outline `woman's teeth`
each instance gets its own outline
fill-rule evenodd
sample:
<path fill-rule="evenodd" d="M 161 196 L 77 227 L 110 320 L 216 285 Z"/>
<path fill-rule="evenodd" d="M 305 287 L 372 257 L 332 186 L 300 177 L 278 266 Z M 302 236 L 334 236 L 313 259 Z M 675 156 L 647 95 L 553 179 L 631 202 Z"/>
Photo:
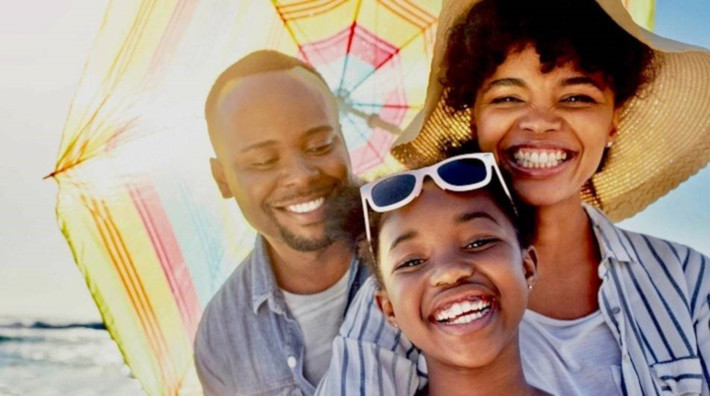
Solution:
<path fill-rule="evenodd" d="M 301 214 L 311 212 L 319 208 L 323 205 L 325 201 L 325 197 L 321 197 L 314 200 L 308 202 L 291 205 L 286 207 L 287 211 Z"/>
<path fill-rule="evenodd" d="M 515 152 L 513 156 L 517 165 L 526 168 L 531 168 L 535 169 L 542 168 L 550 168 L 558 165 L 567 159 L 567 153 L 562 150 L 542 150 L 520 149 Z"/>
<path fill-rule="evenodd" d="M 475 301 L 465 301 L 453 303 L 450 307 L 437 312 L 434 317 L 437 322 L 447 324 L 462 324 L 469 323 L 484 316 L 491 308 L 491 302 L 484 300 L 479 300 Z"/>

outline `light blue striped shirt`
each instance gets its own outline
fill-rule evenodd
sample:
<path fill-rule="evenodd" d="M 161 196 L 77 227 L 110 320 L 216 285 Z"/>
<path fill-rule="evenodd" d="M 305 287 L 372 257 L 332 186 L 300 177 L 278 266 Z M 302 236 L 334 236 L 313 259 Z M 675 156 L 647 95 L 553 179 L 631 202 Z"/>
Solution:
<path fill-rule="evenodd" d="M 598 270 L 602 283 L 598 295 L 600 310 L 621 351 L 621 369 L 624 395 L 709 395 L 710 317 L 710 259 L 685 246 L 618 228 L 600 211 L 590 206 L 585 206 L 595 232 L 602 258 Z M 375 281 L 371 277 L 362 287 L 352 304 L 333 346 L 333 354 L 329 371 L 318 386 L 317 395 L 411 395 L 426 383 L 426 365 L 418 350 L 398 330 L 388 325 L 374 301 Z"/>

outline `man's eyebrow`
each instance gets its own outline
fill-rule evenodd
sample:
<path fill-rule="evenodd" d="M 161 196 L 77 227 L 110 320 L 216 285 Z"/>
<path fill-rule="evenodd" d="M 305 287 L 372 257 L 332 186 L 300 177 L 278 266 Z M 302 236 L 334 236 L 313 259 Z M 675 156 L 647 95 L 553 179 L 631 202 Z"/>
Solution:
<path fill-rule="evenodd" d="M 267 141 L 263 141 L 252 144 L 245 147 L 240 150 L 243 153 L 252 150 L 268 146 L 272 146 L 278 143 L 274 140 L 265 140 Z"/>
<path fill-rule="evenodd" d="M 392 251 L 399 243 L 412 239 L 418 235 L 419 234 L 415 231 L 410 231 L 401 235 L 394 240 L 391 244 L 388 251 Z"/>
<path fill-rule="evenodd" d="M 484 94 L 495 87 L 501 87 L 499 86 L 507 87 L 511 86 L 520 87 L 524 87 L 525 83 L 521 79 L 513 78 L 503 78 L 492 81 L 487 85 L 482 93 Z"/>
<path fill-rule="evenodd" d="M 333 127 L 330 125 L 324 124 L 326 125 L 321 125 L 313 127 L 305 131 L 302 136 L 306 138 L 310 137 L 312 135 L 324 132 L 328 132 L 333 131 Z"/>
<path fill-rule="evenodd" d="M 585 85 L 590 85 L 600 90 L 603 90 L 603 88 L 599 82 L 589 77 L 583 76 L 579 76 L 577 77 L 573 77 L 562 80 L 560 84 L 562 86 Z"/>
<path fill-rule="evenodd" d="M 489 213 L 480 211 L 470 212 L 464 213 L 457 217 L 455 221 L 458 223 L 462 223 L 470 221 L 475 219 L 482 218 L 486 218 L 492 221 L 497 224 L 500 223 L 492 216 Z"/>

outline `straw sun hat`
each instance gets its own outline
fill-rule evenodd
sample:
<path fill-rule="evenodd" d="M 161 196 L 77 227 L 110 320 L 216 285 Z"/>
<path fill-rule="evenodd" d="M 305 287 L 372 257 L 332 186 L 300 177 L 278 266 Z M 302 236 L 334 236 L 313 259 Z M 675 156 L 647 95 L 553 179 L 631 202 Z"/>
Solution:
<path fill-rule="evenodd" d="M 641 93 L 628 101 L 622 109 L 617 138 L 609 153 L 603 170 L 592 178 L 596 195 L 582 193 L 584 199 L 602 208 L 609 217 L 616 221 L 632 216 L 671 190 L 701 169 L 710 161 L 710 52 L 704 49 L 683 44 L 654 35 L 635 24 L 619 0 L 596 0 L 614 21 L 631 35 L 652 48 L 659 61 L 655 79 L 644 87 Z M 449 33 L 452 26 L 465 18 L 469 10 L 478 0 L 444 0 L 435 45 L 426 101 L 423 108 L 408 128 L 399 136 L 392 149 L 393 156 L 408 167 L 417 167 L 441 160 L 440 146 L 445 141 L 456 145 L 471 139 L 468 111 L 451 115 L 446 109 L 442 96 L 443 89 L 439 81 Z"/>

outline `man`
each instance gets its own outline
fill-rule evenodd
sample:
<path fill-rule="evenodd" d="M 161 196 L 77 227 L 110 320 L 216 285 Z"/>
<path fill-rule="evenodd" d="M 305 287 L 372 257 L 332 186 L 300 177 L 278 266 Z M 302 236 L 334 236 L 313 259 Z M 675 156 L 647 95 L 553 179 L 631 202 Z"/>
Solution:
<path fill-rule="evenodd" d="M 330 221 L 343 218 L 332 213 L 339 196 L 352 189 L 353 182 L 348 155 L 340 128 L 336 101 L 321 76 L 309 65 L 274 51 L 260 51 L 251 54 L 226 69 L 215 82 L 206 102 L 205 114 L 210 138 L 217 157 L 210 159 L 212 174 L 224 198 L 235 198 L 244 216 L 259 234 L 253 251 L 235 271 L 207 306 L 195 340 L 195 358 L 199 376 L 206 395 L 286 395 L 311 394 L 329 364 L 332 340 L 336 335 L 350 300 L 368 274 L 354 258 L 352 244 Z"/>

